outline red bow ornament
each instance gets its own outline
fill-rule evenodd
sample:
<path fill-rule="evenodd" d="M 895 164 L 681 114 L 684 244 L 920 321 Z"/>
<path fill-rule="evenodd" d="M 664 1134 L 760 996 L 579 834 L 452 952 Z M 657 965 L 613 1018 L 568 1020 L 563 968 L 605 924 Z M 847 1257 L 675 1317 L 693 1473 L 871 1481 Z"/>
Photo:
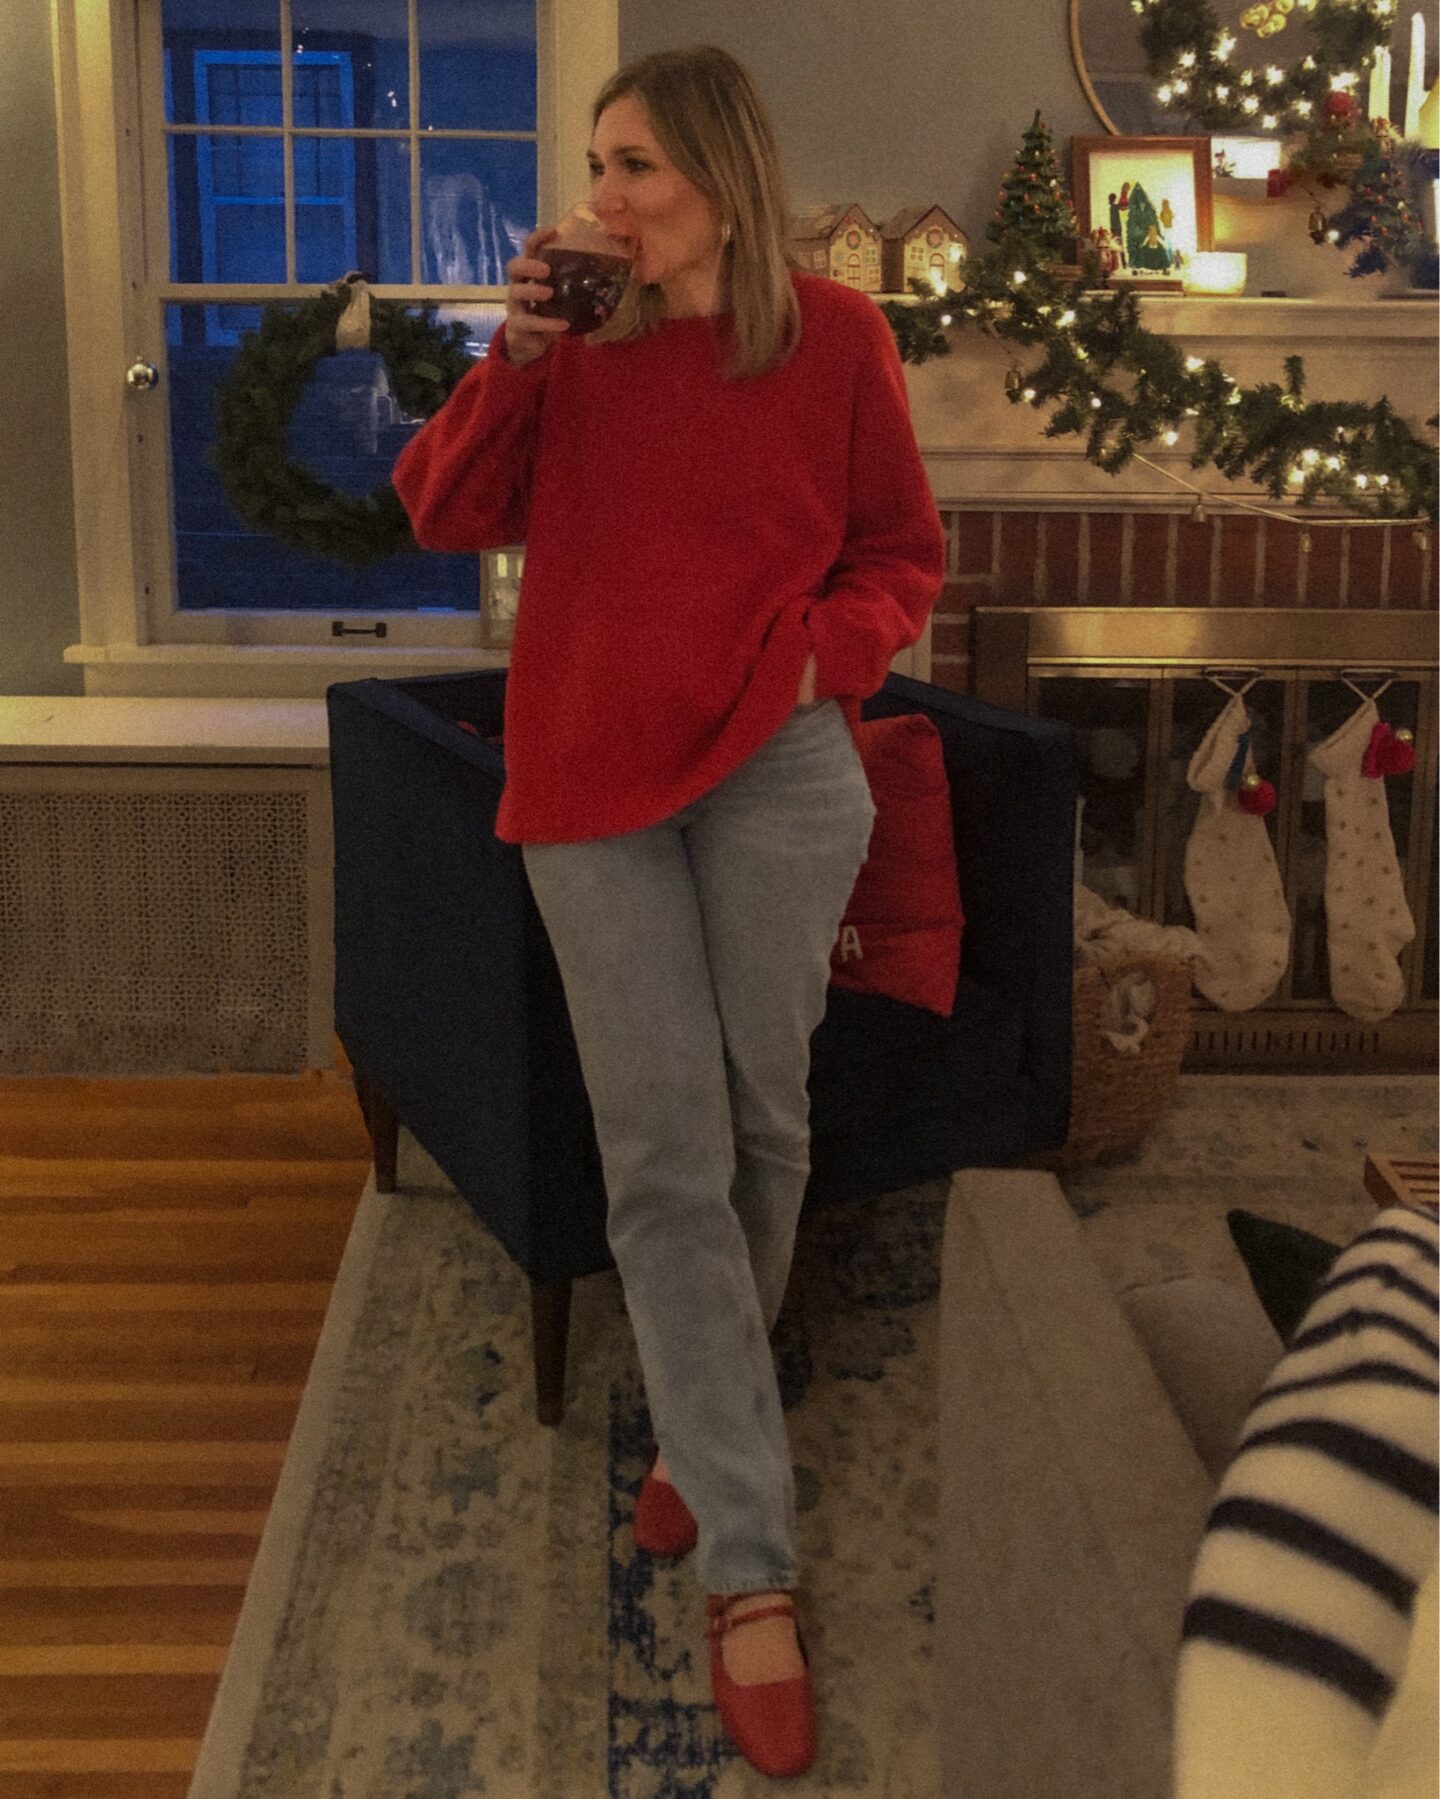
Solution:
<path fill-rule="evenodd" d="M 1397 731 L 1383 721 L 1376 721 L 1362 763 L 1362 773 L 1368 779 L 1378 779 L 1390 775 L 1400 775 L 1410 772 L 1414 768 L 1415 754 L 1412 733 L 1404 729 Z"/>

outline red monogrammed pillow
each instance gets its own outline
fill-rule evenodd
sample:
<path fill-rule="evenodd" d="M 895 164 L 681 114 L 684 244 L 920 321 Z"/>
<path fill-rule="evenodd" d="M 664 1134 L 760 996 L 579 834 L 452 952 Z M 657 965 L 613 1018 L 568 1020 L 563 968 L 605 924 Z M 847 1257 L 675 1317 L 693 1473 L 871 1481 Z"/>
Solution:
<path fill-rule="evenodd" d="M 949 787 L 939 729 L 922 713 L 860 721 L 856 738 L 876 811 L 867 860 L 861 869 L 832 952 L 831 982 L 852 991 L 879 993 L 950 1017 L 955 1001 L 964 920 L 955 852 Z"/>

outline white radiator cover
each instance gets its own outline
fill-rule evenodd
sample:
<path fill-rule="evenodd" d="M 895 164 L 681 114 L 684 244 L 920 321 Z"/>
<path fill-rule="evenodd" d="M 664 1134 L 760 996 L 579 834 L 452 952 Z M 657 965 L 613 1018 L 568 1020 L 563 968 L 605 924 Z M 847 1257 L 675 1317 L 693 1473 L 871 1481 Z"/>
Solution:
<path fill-rule="evenodd" d="M 0 767 L 0 1074 L 162 1075 L 231 1072 L 292 1072 L 333 1065 L 330 804 L 324 768 L 9 765 Z"/>

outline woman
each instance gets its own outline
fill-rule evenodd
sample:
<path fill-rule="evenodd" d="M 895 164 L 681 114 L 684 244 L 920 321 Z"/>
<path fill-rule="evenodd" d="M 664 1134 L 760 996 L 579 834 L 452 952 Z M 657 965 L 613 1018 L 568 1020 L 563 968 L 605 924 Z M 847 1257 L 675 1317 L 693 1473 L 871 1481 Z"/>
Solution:
<path fill-rule="evenodd" d="M 765 1773 L 801 1773 L 815 1754 L 810 1671 L 796 1631 L 795 1491 L 769 1338 L 780 1312 L 809 1165 L 808 1044 L 825 1011 L 831 948 L 865 853 L 875 812 L 855 741 L 861 698 L 881 687 L 895 652 L 918 639 L 943 577 L 943 535 L 910 424 L 901 366 L 887 323 L 869 298 L 791 267 L 785 252 L 786 204 L 772 130 L 747 74 L 725 51 L 706 48 L 651 55 L 617 72 L 594 102 L 590 201 L 608 228 L 637 247 L 630 283 L 613 318 L 586 338 L 527 307 L 550 296 L 541 229 L 510 264 L 506 314 L 485 358 L 401 455 L 393 478 L 422 546 L 455 550 L 527 544 L 505 707 L 507 782 L 495 830 L 518 845 L 560 969 L 595 1120 L 608 1197 L 608 1237 L 622 1281 L 659 1448 L 635 1508 L 635 1541 L 656 1554 L 699 1547 L 716 1703 L 732 1739 Z"/>

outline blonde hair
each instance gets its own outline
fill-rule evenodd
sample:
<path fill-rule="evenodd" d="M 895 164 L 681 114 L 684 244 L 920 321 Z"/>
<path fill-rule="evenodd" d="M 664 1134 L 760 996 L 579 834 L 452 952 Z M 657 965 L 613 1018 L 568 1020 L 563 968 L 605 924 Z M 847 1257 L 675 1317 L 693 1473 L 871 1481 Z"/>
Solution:
<path fill-rule="evenodd" d="M 765 373 L 787 360 L 800 341 L 801 317 L 789 271 L 797 265 L 785 248 L 788 217 L 785 183 L 768 114 L 745 69 L 723 49 L 706 46 L 685 50 L 657 52 L 624 66 L 605 83 L 593 106 L 592 127 L 611 103 L 631 94 L 643 103 L 658 143 L 674 167 L 712 202 L 721 217 L 722 275 L 728 276 L 734 353 L 724 373 L 732 381 Z M 656 330 L 665 313 L 662 287 L 632 281 L 610 321 L 585 339 L 592 346 L 627 341 Z"/>

